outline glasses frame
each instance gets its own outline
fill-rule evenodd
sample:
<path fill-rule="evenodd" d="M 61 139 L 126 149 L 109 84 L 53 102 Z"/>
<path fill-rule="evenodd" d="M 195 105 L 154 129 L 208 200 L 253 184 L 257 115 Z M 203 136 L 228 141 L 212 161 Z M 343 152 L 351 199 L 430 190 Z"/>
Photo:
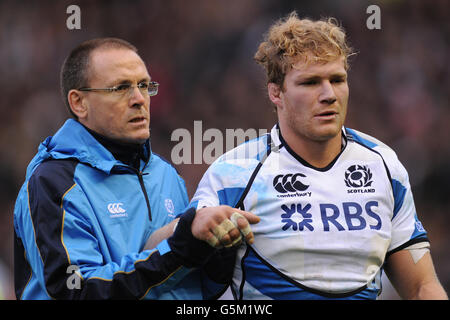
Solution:
<path fill-rule="evenodd" d="M 109 92 L 120 93 L 119 91 L 119 87 L 125 85 L 129 85 L 128 92 L 130 94 L 132 88 L 133 90 L 136 88 L 141 89 L 139 86 L 144 83 L 142 82 L 136 85 L 126 84 L 122 84 L 115 86 L 107 88 L 94 88 L 84 87 L 77 89 L 78 91 L 97 92 Z M 150 81 L 148 84 L 147 92 L 149 96 L 153 96 L 157 95 L 158 91 L 159 83 L 155 81 Z M 126 92 L 124 90 L 123 94 L 124 96 Z"/>

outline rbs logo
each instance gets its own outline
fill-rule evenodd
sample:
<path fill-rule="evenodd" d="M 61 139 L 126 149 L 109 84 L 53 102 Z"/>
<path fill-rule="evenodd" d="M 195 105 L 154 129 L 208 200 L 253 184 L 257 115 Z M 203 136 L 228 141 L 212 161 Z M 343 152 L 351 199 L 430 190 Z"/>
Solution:
<path fill-rule="evenodd" d="M 335 204 L 327 203 L 319 205 L 320 217 L 323 227 L 323 231 L 329 231 L 333 229 L 340 231 L 349 230 L 349 231 L 360 230 L 367 228 L 378 230 L 382 227 L 382 222 L 380 216 L 374 212 L 374 208 L 378 207 L 378 201 L 369 201 L 363 207 L 359 204 L 355 202 L 346 202 L 342 203 L 342 211 L 345 221 L 346 229 L 342 222 L 338 222 L 338 219 L 341 215 L 341 210 Z M 281 216 L 283 224 L 282 230 L 287 230 L 291 228 L 295 231 L 302 231 L 306 229 L 313 231 L 313 216 L 310 211 L 312 207 L 310 203 L 302 207 L 301 204 L 294 204 L 289 207 L 285 205 L 281 206 L 284 212 Z M 295 213 L 301 217 L 301 221 L 298 223 L 294 216 Z M 363 214 L 365 212 L 370 219 L 365 218 Z"/>

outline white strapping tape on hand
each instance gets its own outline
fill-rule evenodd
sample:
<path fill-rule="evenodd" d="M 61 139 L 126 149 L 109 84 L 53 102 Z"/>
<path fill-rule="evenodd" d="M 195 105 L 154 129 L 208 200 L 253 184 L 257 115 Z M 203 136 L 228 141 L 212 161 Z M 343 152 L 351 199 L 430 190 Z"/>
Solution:
<path fill-rule="evenodd" d="M 214 236 L 207 240 L 207 241 L 211 246 L 216 247 L 222 238 L 230 231 L 237 227 L 241 234 L 238 238 L 234 239 L 232 243 L 225 247 L 230 247 L 235 245 L 241 242 L 243 236 L 245 237 L 252 232 L 249 224 L 247 223 L 246 227 L 240 229 L 238 225 L 238 219 L 247 219 L 243 215 L 237 212 L 233 212 L 230 219 L 226 219 L 222 221 L 220 225 L 216 226 L 213 231 Z"/>
<path fill-rule="evenodd" d="M 237 212 L 233 212 L 232 216 L 230 218 L 231 222 L 240 230 L 241 234 L 245 237 L 250 233 L 252 232 L 250 226 L 251 225 L 247 223 L 247 226 L 242 229 L 239 228 L 237 220 L 241 218 L 246 220 L 246 218 L 241 214 Z"/>
<path fill-rule="evenodd" d="M 218 225 L 213 229 L 213 233 L 215 235 L 206 241 L 211 245 L 211 246 L 216 247 L 218 244 L 227 233 L 236 227 L 229 219 L 225 219 Z M 228 246 L 230 246 L 234 245 L 234 241 L 233 243 Z"/>
<path fill-rule="evenodd" d="M 219 225 L 214 228 L 213 232 L 216 237 L 220 240 L 230 231 L 236 227 L 235 224 L 228 219 L 224 219 Z"/>
<path fill-rule="evenodd" d="M 216 247 L 216 246 L 219 242 L 219 241 L 216 236 L 213 235 L 211 238 L 206 240 L 208 244 L 212 246 L 212 247 Z"/>

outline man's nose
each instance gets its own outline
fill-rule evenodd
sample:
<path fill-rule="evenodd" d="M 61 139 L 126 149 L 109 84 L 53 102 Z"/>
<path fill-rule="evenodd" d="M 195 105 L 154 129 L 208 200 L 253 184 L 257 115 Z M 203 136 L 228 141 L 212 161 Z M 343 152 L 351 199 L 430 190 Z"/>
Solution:
<path fill-rule="evenodd" d="M 336 95 L 333 87 L 329 80 L 325 80 L 327 81 L 323 81 L 321 88 L 321 93 L 319 97 L 321 103 L 325 103 L 330 104 L 334 103 L 336 100 Z"/>
<path fill-rule="evenodd" d="M 148 99 L 148 93 L 146 97 L 146 93 L 144 93 L 136 86 L 131 88 L 130 89 L 130 95 L 129 97 L 130 101 L 130 105 L 143 105 L 146 101 L 147 97 Z"/>

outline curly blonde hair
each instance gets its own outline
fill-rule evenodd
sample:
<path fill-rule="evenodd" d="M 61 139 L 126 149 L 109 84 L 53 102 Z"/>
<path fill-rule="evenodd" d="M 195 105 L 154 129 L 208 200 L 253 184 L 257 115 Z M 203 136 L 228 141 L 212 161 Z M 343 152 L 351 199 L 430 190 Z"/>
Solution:
<path fill-rule="evenodd" d="M 264 40 L 260 45 L 254 57 L 257 63 L 262 65 L 266 69 L 268 83 L 272 82 L 282 87 L 286 73 L 290 70 L 295 63 L 302 60 L 306 63 L 324 63 L 332 61 L 340 57 L 344 57 L 345 69 L 348 70 L 348 57 L 354 54 L 352 48 L 347 44 L 345 32 L 334 17 L 315 21 L 308 19 L 299 19 L 296 12 L 292 11 L 287 17 L 276 22 L 269 30 Z"/>

